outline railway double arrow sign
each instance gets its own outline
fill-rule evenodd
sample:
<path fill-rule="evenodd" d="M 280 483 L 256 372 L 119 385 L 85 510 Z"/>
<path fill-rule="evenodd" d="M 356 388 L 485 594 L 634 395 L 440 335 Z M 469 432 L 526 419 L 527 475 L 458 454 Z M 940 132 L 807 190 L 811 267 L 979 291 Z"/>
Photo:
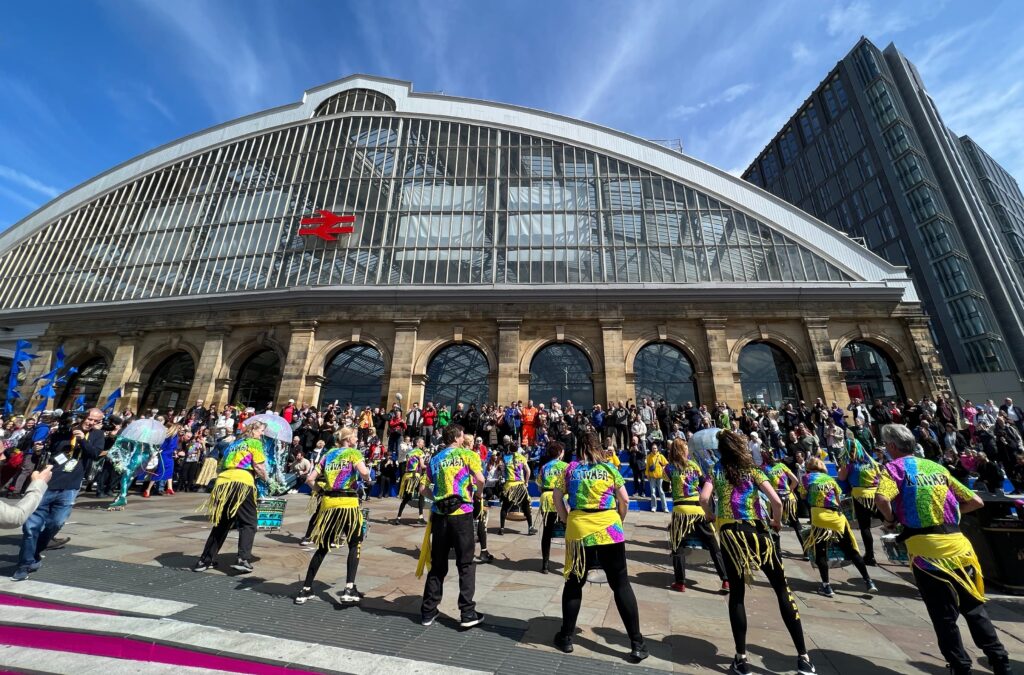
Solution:
<path fill-rule="evenodd" d="M 303 217 L 300 222 L 301 225 L 311 225 L 315 227 L 300 228 L 299 235 L 304 236 L 315 236 L 327 241 L 336 241 L 338 236 L 342 234 L 350 234 L 354 232 L 353 224 L 357 217 L 353 215 L 339 215 L 327 210 L 318 210 L 319 216 Z"/>

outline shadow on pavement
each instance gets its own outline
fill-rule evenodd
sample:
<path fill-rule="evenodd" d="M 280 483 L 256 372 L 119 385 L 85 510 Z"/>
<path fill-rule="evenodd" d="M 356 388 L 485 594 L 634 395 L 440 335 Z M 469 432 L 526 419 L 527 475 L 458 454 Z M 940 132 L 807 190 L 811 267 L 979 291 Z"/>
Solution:
<path fill-rule="evenodd" d="M 826 660 L 838 673 L 858 673 L 858 675 L 895 675 L 902 672 L 878 665 L 869 659 L 849 653 L 826 649 L 813 649 L 810 654 L 816 666 Z M 939 674 L 947 671 L 932 664 L 918 662 L 909 664 L 922 672 Z M 792 668 L 792 664 L 795 660 L 795 656 L 778 662 L 780 669 Z M 758 654 L 762 653 L 760 647 L 751 647 L 750 650 Z"/>
<path fill-rule="evenodd" d="M 714 644 L 697 637 L 677 634 L 664 638 L 661 642 L 671 648 L 672 662 L 681 665 L 696 665 L 716 671 L 727 669 L 732 659 L 718 654 L 718 649 Z"/>

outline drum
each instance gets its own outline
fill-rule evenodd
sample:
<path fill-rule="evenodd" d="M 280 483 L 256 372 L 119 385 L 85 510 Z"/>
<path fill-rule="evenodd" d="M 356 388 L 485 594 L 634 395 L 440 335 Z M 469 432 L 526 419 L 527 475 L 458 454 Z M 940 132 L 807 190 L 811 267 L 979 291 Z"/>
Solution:
<path fill-rule="evenodd" d="M 565 538 L 566 524 L 560 520 L 556 520 L 556 522 L 552 530 L 552 538 Z"/>
<path fill-rule="evenodd" d="M 836 542 L 829 542 L 826 549 L 826 555 L 829 568 L 838 568 L 850 565 L 851 561 L 847 560 L 842 550 Z M 802 538 L 805 539 L 810 535 L 811 529 L 811 525 L 806 525 L 802 527 Z M 810 560 L 812 566 L 816 566 L 816 561 L 812 550 Z"/>
<path fill-rule="evenodd" d="M 361 538 L 365 540 L 370 524 L 369 518 L 370 510 L 366 508 L 361 509 L 362 517 L 362 523 Z"/>
<path fill-rule="evenodd" d="M 279 530 L 282 525 L 287 502 L 286 499 L 268 498 L 258 500 L 257 507 L 257 529 L 267 531 Z"/>
<path fill-rule="evenodd" d="M 704 550 L 705 548 L 703 541 L 699 537 L 694 534 L 691 534 L 684 538 L 681 544 L 682 548 L 697 550 Z"/>
<path fill-rule="evenodd" d="M 892 562 L 901 563 L 905 564 L 909 562 L 909 557 L 905 542 L 898 541 L 898 534 L 883 534 L 881 538 L 883 549 L 888 559 Z"/>
<path fill-rule="evenodd" d="M 855 513 L 853 503 L 853 499 L 849 496 L 843 496 L 840 507 L 842 513 L 847 519 L 851 523 L 855 522 Z"/>

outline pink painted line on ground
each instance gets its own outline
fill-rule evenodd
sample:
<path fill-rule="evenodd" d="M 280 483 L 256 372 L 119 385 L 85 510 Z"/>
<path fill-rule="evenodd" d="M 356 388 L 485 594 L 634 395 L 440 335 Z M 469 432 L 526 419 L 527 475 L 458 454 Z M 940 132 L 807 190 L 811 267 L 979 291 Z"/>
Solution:
<path fill-rule="evenodd" d="M 0 631 L 0 644 L 77 654 L 121 659 L 137 662 L 152 662 L 187 667 L 202 668 L 257 675 L 286 675 L 304 674 L 313 675 L 316 671 L 290 668 L 176 647 L 167 646 L 130 638 L 71 631 L 17 626 L 1 626 Z"/>
<path fill-rule="evenodd" d="M 103 609 L 86 607 L 78 605 L 57 603 L 21 596 L 5 593 L 0 593 L 0 605 L 67 611 L 72 611 L 84 613 L 118 616 L 121 615 L 117 611 Z"/>

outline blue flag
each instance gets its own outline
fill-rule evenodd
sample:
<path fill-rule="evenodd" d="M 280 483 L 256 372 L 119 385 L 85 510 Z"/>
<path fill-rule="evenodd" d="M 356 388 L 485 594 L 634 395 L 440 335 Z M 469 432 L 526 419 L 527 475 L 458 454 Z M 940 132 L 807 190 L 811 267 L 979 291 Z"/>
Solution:
<path fill-rule="evenodd" d="M 117 400 L 122 397 L 122 392 L 119 387 L 117 390 L 109 395 L 105 403 L 101 409 L 105 412 L 112 412 Z"/>
<path fill-rule="evenodd" d="M 83 411 L 85 406 L 85 394 L 81 394 L 76 397 L 74 404 L 73 411 L 78 412 Z"/>
<path fill-rule="evenodd" d="M 44 398 L 33 410 L 33 413 L 40 413 L 46 410 L 47 404 L 47 399 Z"/>
<path fill-rule="evenodd" d="M 27 340 L 19 340 L 16 344 L 15 353 L 12 362 L 8 383 L 4 408 L 5 414 L 10 414 L 14 411 L 12 402 L 20 398 L 18 390 L 18 376 L 22 369 L 22 363 L 33 360 L 39 356 L 28 352 L 32 345 Z"/>

